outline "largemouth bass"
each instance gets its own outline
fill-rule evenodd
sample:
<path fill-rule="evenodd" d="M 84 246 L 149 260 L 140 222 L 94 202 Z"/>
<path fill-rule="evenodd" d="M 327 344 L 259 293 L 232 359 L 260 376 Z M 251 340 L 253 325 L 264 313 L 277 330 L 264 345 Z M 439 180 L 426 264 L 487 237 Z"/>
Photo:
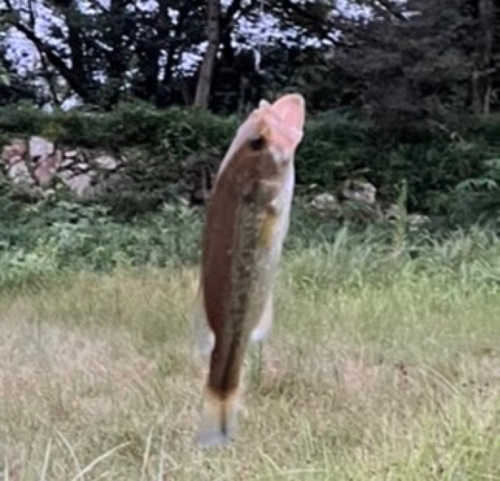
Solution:
<path fill-rule="evenodd" d="M 271 104 L 263 100 L 240 127 L 218 171 L 207 208 L 203 237 L 201 271 L 198 295 L 198 316 L 209 325 L 204 338 L 205 351 L 211 352 L 209 376 L 204 394 L 200 428 L 197 439 L 200 445 L 225 444 L 233 438 L 236 429 L 242 365 L 249 341 L 262 341 L 271 329 L 273 314 L 273 286 L 284 240 L 287 234 L 294 187 L 294 154 L 302 138 L 305 118 L 305 101 L 299 94 L 288 94 Z"/>

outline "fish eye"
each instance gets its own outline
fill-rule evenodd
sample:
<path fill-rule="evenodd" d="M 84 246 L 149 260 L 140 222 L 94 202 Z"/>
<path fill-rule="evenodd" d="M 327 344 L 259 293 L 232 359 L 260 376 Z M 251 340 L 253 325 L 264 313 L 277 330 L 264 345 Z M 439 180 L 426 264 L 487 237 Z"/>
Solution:
<path fill-rule="evenodd" d="M 265 144 L 265 140 L 263 136 L 259 136 L 249 141 L 250 148 L 255 151 L 262 150 Z"/>

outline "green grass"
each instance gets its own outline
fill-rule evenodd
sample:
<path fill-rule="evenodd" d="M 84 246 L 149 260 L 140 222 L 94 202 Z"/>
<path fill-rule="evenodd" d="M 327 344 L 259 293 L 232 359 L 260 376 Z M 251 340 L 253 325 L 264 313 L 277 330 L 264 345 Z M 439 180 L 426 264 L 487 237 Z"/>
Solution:
<path fill-rule="evenodd" d="M 303 224 L 293 227 L 276 290 L 276 323 L 265 347 L 262 375 L 255 372 L 255 347 L 250 353 L 246 367 L 244 404 L 237 441 L 225 449 L 200 450 L 193 444 L 206 365 L 193 355 L 194 336 L 188 316 L 196 290 L 196 266 L 185 264 L 135 267 L 128 264 L 102 273 L 76 270 L 55 273 L 48 282 L 19 284 L 0 293 L 0 468 L 4 480 L 316 480 L 500 480 L 500 247 L 495 237 L 482 231 L 458 232 L 438 241 L 423 235 L 413 240 L 374 233 L 354 234 L 340 230 L 332 242 L 324 227 L 307 231 Z"/>

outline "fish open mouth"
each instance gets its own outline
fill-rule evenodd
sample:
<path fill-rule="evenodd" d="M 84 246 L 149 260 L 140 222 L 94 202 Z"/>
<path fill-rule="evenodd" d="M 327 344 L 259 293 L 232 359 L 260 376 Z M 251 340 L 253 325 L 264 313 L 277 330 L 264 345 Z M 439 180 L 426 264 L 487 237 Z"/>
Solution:
<path fill-rule="evenodd" d="M 252 112 L 249 119 L 255 126 L 255 139 L 263 139 L 266 145 L 276 148 L 284 152 L 293 152 L 302 139 L 304 118 L 302 113 L 304 101 L 302 97 L 297 95 L 283 97 L 283 98 L 272 104 L 264 100 L 260 102 L 259 107 Z M 284 104 L 283 99 L 288 100 L 290 106 Z"/>

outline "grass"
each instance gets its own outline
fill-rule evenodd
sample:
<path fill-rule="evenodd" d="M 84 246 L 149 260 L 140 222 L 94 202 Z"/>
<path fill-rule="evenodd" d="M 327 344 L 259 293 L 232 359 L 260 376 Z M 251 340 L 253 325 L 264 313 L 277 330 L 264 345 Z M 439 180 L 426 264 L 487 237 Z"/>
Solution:
<path fill-rule="evenodd" d="M 193 445 L 206 366 L 193 355 L 193 334 L 188 315 L 196 289 L 196 267 L 180 264 L 168 267 L 119 267 L 106 273 L 78 272 L 57 276 L 40 286 L 18 286 L 0 293 L 0 469 L 4 480 L 280 480 L 500 480 L 500 271 L 498 243 L 484 232 L 458 233 L 440 242 L 427 238 L 397 251 L 377 238 L 340 231 L 333 242 L 311 240 L 300 245 L 294 233 L 282 265 L 276 296 L 276 317 L 273 332 L 264 349 L 264 365 L 260 377 L 255 373 L 252 348 L 246 367 L 246 390 L 237 441 L 226 449 L 199 450 Z"/>

